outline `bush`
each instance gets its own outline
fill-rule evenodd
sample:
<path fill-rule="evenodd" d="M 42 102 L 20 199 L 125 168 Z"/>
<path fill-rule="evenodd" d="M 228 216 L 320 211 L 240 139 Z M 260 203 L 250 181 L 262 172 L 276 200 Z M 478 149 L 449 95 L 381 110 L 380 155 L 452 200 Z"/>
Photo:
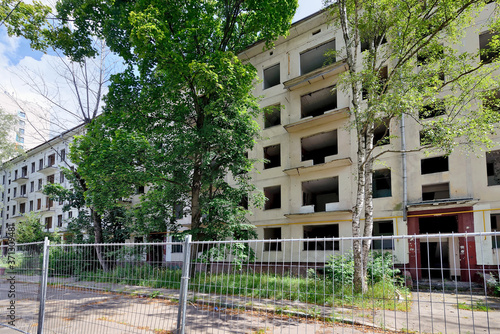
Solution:
<path fill-rule="evenodd" d="M 379 282 L 388 280 L 395 283 L 395 276 L 401 272 L 397 269 L 393 268 L 393 255 L 388 252 L 370 252 L 367 267 L 367 279 L 372 285 Z M 327 263 L 324 271 L 325 279 L 329 280 L 333 280 L 334 284 L 352 284 L 354 275 L 354 261 L 352 252 L 344 255 L 331 256 Z"/>
<path fill-rule="evenodd" d="M 83 261 L 81 261 L 81 255 L 71 248 L 65 247 L 50 247 L 49 254 L 49 276 L 70 276 L 78 274 L 86 268 L 80 267 L 83 265 Z"/>

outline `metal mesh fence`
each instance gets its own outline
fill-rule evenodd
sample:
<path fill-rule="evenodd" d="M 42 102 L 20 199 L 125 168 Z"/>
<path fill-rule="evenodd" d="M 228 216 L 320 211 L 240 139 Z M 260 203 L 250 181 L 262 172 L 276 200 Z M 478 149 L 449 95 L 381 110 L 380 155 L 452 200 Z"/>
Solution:
<path fill-rule="evenodd" d="M 366 269 L 366 288 L 358 290 L 354 280 L 356 268 L 352 250 L 357 239 L 344 238 L 230 241 L 218 242 L 181 242 L 87 245 L 50 245 L 49 254 L 44 333 L 189 333 L 408 333 L 500 333 L 500 285 L 499 281 L 500 263 L 499 233 L 489 233 L 372 237 L 371 249 L 363 264 Z M 37 277 L 27 266 L 24 273 L 25 281 Z M 33 268 L 40 266 L 40 244 L 37 260 L 31 262 Z M 185 294 L 180 293 L 184 282 L 188 282 Z M 37 311 L 32 310 L 35 325 Z"/>

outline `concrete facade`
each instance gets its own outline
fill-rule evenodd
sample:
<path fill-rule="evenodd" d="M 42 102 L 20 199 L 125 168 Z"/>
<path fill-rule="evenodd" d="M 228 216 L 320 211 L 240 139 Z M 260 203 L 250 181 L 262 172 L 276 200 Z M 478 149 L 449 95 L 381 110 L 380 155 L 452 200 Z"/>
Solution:
<path fill-rule="evenodd" d="M 259 239 L 333 237 L 351 237 L 351 214 L 356 194 L 356 150 L 355 133 L 349 129 L 350 96 L 338 89 L 330 99 L 323 92 L 330 91 L 346 68 L 342 60 L 343 40 L 340 29 L 328 22 L 325 12 L 319 12 L 294 24 L 288 37 L 277 39 L 274 49 L 265 51 L 262 43 L 253 45 L 239 55 L 240 59 L 249 62 L 255 66 L 262 81 L 256 83 L 254 94 L 263 97 L 260 107 L 281 106 L 258 120 L 262 129 L 262 137 L 248 156 L 260 160 L 269 159 L 269 163 L 258 162 L 252 176 L 257 187 L 263 190 L 269 200 L 264 209 L 251 209 L 255 213 L 249 218 L 257 228 Z M 378 198 L 374 198 L 375 235 L 407 235 L 444 232 L 489 232 L 500 228 L 500 137 L 497 133 L 492 139 L 498 145 L 490 152 L 479 152 L 475 155 L 466 155 L 458 150 L 445 159 L 442 152 L 426 156 L 423 152 L 407 153 L 408 220 L 403 222 L 403 189 L 402 155 L 398 153 L 387 153 L 375 167 L 374 183 L 379 187 L 374 192 Z M 498 268 L 500 247 L 491 237 L 468 240 L 445 240 L 451 269 L 449 276 L 468 280 L 466 268 Z M 476 52 L 480 47 L 480 36 L 486 32 L 485 24 L 491 17 L 495 4 L 489 4 L 465 34 L 462 44 L 454 46 L 461 51 Z M 393 247 L 398 262 L 416 267 L 422 266 L 421 258 L 414 256 L 423 250 L 420 244 L 412 246 L 398 240 Z M 341 245 L 312 246 L 309 261 L 318 261 L 351 248 L 349 243 Z M 416 122 L 406 118 L 405 135 L 407 150 L 420 147 L 419 133 L 423 127 Z M 401 123 L 393 120 L 389 126 L 390 141 L 375 150 L 401 149 Z M 298 250 L 274 249 L 264 253 L 265 260 L 274 259 L 279 261 L 298 256 Z M 321 60 L 314 60 L 315 49 L 324 53 L 325 48 L 334 48 L 338 53 L 336 62 L 327 65 Z M 440 241 L 430 238 L 430 244 Z"/>

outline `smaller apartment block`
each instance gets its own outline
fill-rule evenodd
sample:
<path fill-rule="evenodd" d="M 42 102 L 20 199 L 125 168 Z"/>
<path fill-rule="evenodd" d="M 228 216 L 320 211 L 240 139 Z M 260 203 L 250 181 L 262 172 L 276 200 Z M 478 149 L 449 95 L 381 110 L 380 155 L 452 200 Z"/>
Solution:
<path fill-rule="evenodd" d="M 41 223 L 48 232 L 64 231 L 66 219 L 78 215 L 76 211 L 62 212 L 63 203 L 51 200 L 41 192 L 45 185 L 51 183 L 59 183 L 65 187 L 70 187 L 69 183 L 65 178 L 60 167 L 73 168 L 74 164 L 68 159 L 69 145 L 75 135 L 81 134 L 84 128 L 82 124 L 34 148 L 27 151 L 25 155 L 13 159 L 8 163 L 6 168 L 0 170 L 0 178 L 3 188 L 1 199 L 3 206 L 0 214 L 2 223 L 1 236 L 6 244 L 6 223 L 15 223 L 23 219 L 23 215 L 32 212 L 39 214 Z"/>
<path fill-rule="evenodd" d="M 255 95 L 264 97 L 260 104 L 265 112 L 259 122 L 262 128 L 262 138 L 248 156 L 267 162 L 255 164 L 257 171 L 252 174 L 254 181 L 268 199 L 263 210 L 255 209 L 250 219 L 262 239 L 344 237 L 352 236 L 351 215 L 355 201 L 356 179 L 356 136 L 350 129 L 350 96 L 340 90 L 335 90 L 339 77 L 347 69 L 340 53 L 336 59 L 326 59 L 325 52 L 329 50 L 341 51 L 344 47 L 341 30 L 330 24 L 324 12 L 319 12 L 292 25 L 289 37 L 277 40 L 273 50 L 264 50 L 264 44 L 252 45 L 238 56 L 243 60 L 252 63 L 256 68 L 262 81 L 255 85 Z M 428 156 L 419 152 L 407 154 L 408 220 L 403 220 L 403 187 L 402 154 L 387 153 L 375 168 L 373 191 L 375 212 L 374 236 L 475 232 L 500 230 L 500 137 L 496 136 L 492 139 L 499 144 L 495 149 L 480 156 L 464 155 L 458 151 L 447 157 L 438 153 Z M 446 274 L 448 278 L 470 279 L 466 267 L 496 270 L 498 266 L 500 243 L 491 237 L 466 241 L 462 238 L 446 238 L 442 243 L 444 250 L 441 257 L 436 250 L 439 239 L 432 236 L 426 243 L 419 243 L 412 247 L 402 241 L 374 242 L 372 248 L 394 250 L 398 263 L 413 268 L 441 262 L 449 264 L 452 269 Z M 422 126 L 408 118 L 404 130 L 398 120 L 392 120 L 377 126 L 374 142 L 377 151 L 389 149 L 398 150 L 401 146 L 401 136 L 405 136 L 407 148 L 420 148 L 420 133 Z M 482 27 L 491 14 L 495 4 L 489 4 L 466 33 L 462 49 L 473 52 L 486 47 L 492 35 Z M 334 243 L 317 243 L 311 240 L 303 243 L 301 251 L 307 251 L 309 261 L 324 261 L 329 255 L 349 251 L 350 245 Z M 297 250 L 287 249 L 279 243 L 269 243 L 263 255 L 266 260 L 286 261 L 291 258 L 299 261 Z M 439 117 L 439 108 L 430 108 L 424 117 Z M 423 253 L 432 255 L 429 260 L 419 255 Z M 413 270 L 413 275 L 421 276 L 420 270 Z"/>

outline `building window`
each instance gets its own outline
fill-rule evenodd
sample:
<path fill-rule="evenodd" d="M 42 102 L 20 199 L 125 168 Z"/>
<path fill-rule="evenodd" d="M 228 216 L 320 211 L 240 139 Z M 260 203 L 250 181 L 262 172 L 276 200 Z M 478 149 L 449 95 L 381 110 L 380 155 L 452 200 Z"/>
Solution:
<path fill-rule="evenodd" d="M 390 143 L 390 136 L 389 138 L 390 132 L 390 120 L 388 119 L 384 119 L 376 125 L 374 130 L 373 145 L 375 146 L 379 146 L 386 145 Z"/>
<path fill-rule="evenodd" d="M 275 228 L 264 228 L 264 239 L 267 240 L 277 240 L 281 239 L 281 230 L 280 226 Z M 282 246 L 280 241 L 274 241 L 270 242 L 265 242 L 264 245 L 264 251 L 280 251 L 282 250 Z"/>
<path fill-rule="evenodd" d="M 282 124 L 281 123 L 281 105 L 279 104 L 275 104 L 277 105 L 272 105 L 264 108 L 263 110 L 264 114 L 264 128 L 268 128 Z"/>
<path fill-rule="evenodd" d="M 391 173 L 390 169 L 383 169 L 374 171 L 373 176 L 373 181 L 372 185 L 373 193 L 373 198 L 377 198 L 390 197 L 392 196 L 391 185 Z"/>
<path fill-rule="evenodd" d="M 13 198 L 16 198 L 17 192 L 17 188 L 13 188 Z"/>
<path fill-rule="evenodd" d="M 41 210 L 41 199 L 37 199 L 37 210 Z"/>
<path fill-rule="evenodd" d="M 264 159 L 266 160 L 264 163 L 264 169 L 275 168 L 273 167 L 278 167 L 281 165 L 280 160 L 281 162 L 280 155 L 280 144 L 269 146 L 263 149 L 264 151 Z"/>
<path fill-rule="evenodd" d="M 57 227 L 62 227 L 63 217 L 62 215 L 58 215 L 57 220 Z"/>
<path fill-rule="evenodd" d="M 390 236 L 394 235 L 393 228 L 393 221 L 373 221 L 373 236 Z M 373 239 L 372 244 L 372 249 L 379 250 L 384 249 L 394 249 L 394 244 L 392 239 L 387 239 L 381 240 Z"/>
<path fill-rule="evenodd" d="M 314 165 L 324 163 L 326 157 L 338 154 L 337 137 L 337 130 L 317 134 L 307 137 L 301 138 L 301 147 L 302 153 L 301 160 L 303 161 L 312 160 Z"/>
<path fill-rule="evenodd" d="M 303 206 L 313 206 L 315 212 L 322 212 L 327 211 L 327 204 L 332 203 L 339 202 L 339 192 L 338 177 L 334 177 L 332 178 L 328 178 L 316 180 L 313 180 L 302 182 Z"/>
<path fill-rule="evenodd" d="M 339 238 L 339 224 L 329 224 L 331 225 L 309 226 L 303 226 L 303 235 L 305 239 L 326 238 Z M 339 241 L 327 240 L 309 240 L 304 242 L 304 251 L 327 250 L 339 250 Z"/>
<path fill-rule="evenodd" d="M 31 167 L 31 172 L 34 173 L 35 171 L 35 167 L 36 169 L 35 164 L 36 166 L 35 162 L 32 162 Z"/>
<path fill-rule="evenodd" d="M 33 211 L 34 209 L 34 202 L 31 200 L 29 203 L 29 212 Z"/>
<path fill-rule="evenodd" d="M 382 94 L 382 89 L 384 85 L 388 78 L 388 68 L 389 67 L 385 66 L 379 70 L 377 77 L 378 77 L 378 83 L 377 81 L 378 88 L 377 90 L 372 93 L 378 95 Z M 362 86 L 362 99 L 364 100 L 368 98 L 368 88 L 367 90 L 368 83 L 363 83 Z"/>
<path fill-rule="evenodd" d="M 277 186 L 273 186 L 264 188 L 264 194 L 267 199 L 265 203 L 264 211 L 265 210 L 277 209 L 281 208 L 281 187 L 282 186 L 278 185 Z"/>
<path fill-rule="evenodd" d="M 335 58 L 326 56 L 327 51 L 335 51 L 335 39 L 317 46 L 300 54 L 300 71 L 301 75 L 303 75 L 322 67 L 326 65 L 326 62 L 330 59 L 332 63 L 335 62 Z"/>
<path fill-rule="evenodd" d="M 24 214 L 26 211 L 26 203 L 21 203 L 19 206 L 19 210 L 20 214 Z"/>
<path fill-rule="evenodd" d="M 26 178 L 28 174 L 28 168 L 29 167 L 25 166 L 21 168 L 21 176 L 22 178 Z"/>
<path fill-rule="evenodd" d="M 46 209 L 50 210 L 54 205 L 53 202 L 53 200 L 48 197 L 46 199 Z"/>
<path fill-rule="evenodd" d="M 48 176 L 47 177 L 47 183 L 49 184 L 53 184 L 55 181 L 55 175 L 53 174 Z"/>
<path fill-rule="evenodd" d="M 332 110 L 337 109 L 337 97 L 336 92 L 333 85 L 319 90 L 314 92 L 309 93 L 301 96 L 301 116 L 302 118 L 319 116 L 323 114 L 328 111 Z"/>
<path fill-rule="evenodd" d="M 26 125 L 25 121 L 21 120 L 19 120 L 19 126 L 21 127 L 25 127 L 25 123 Z"/>
<path fill-rule="evenodd" d="M 490 43 L 498 39 L 497 34 L 490 31 L 480 34 L 479 36 L 480 52 L 480 59 L 482 62 L 487 64 L 490 63 L 497 58 L 499 54 L 498 50 L 491 45 L 497 43 Z"/>
<path fill-rule="evenodd" d="M 68 218 L 72 218 L 73 216 L 73 215 L 72 211 L 69 211 L 68 214 Z"/>
<path fill-rule="evenodd" d="M 419 117 L 420 119 L 424 119 L 436 117 L 443 115 L 447 112 L 446 111 L 444 103 L 441 99 L 432 103 L 423 106 L 419 113 Z"/>
<path fill-rule="evenodd" d="M 488 186 L 500 185 L 500 150 L 496 150 L 498 151 L 494 151 L 488 152 L 486 154 L 486 160 L 487 174 Z"/>
<path fill-rule="evenodd" d="M 422 197 L 423 201 L 428 201 L 444 199 L 448 199 L 450 198 L 450 194 L 449 183 L 442 183 L 438 184 L 422 185 Z"/>
<path fill-rule="evenodd" d="M 43 169 L 43 159 L 39 159 L 39 170 Z"/>
<path fill-rule="evenodd" d="M 12 216 L 15 216 L 16 212 L 16 205 L 13 205 L 12 210 Z"/>
<path fill-rule="evenodd" d="M 361 49 L 361 52 L 363 52 L 372 48 L 372 42 L 373 42 L 373 46 L 376 48 L 380 45 L 382 45 L 386 43 L 387 41 L 384 35 L 373 36 L 373 41 L 371 40 L 367 38 L 362 38 L 360 45 Z"/>
<path fill-rule="evenodd" d="M 496 90 L 494 91 L 490 91 L 488 95 L 483 99 L 483 107 L 491 110 L 496 112 L 500 112 L 500 90 Z"/>
<path fill-rule="evenodd" d="M 491 231 L 494 232 L 500 232 L 500 214 L 493 214 L 490 216 L 491 224 Z M 492 244 L 493 248 L 500 248 L 500 235 L 497 235 L 492 237 Z"/>
<path fill-rule="evenodd" d="M 61 161 L 65 161 L 66 156 L 65 155 L 65 149 L 61 149 L 60 153 L 60 157 Z"/>
<path fill-rule="evenodd" d="M 448 157 L 442 156 L 440 157 L 436 157 L 424 159 L 421 160 L 421 175 L 436 173 L 449 171 L 449 168 Z"/>
<path fill-rule="evenodd" d="M 64 172 L 61 171 L 59 174 L 60 183 L 63 183 L 65 180 Z"/>
<path fill-rule="evenodd" d="M 264 89 L 267 89 L 275 86 L 280 84 L 281 83 L 280 78 L 280 65 L 279 63 L 275 65 L 274 65 L 263 70 L 263 79 Z"/>
<path fill-rule="evenodd" d="M 43 182 L 43 180 L 42 179 L 38 179 L 38 186 L 37 190 L 42 190 Z"/>
<path fill-rule="evenodd" d="M 53 166 L 55 164 L 56 160 L 55 153 L 50 155 L 49 155 L 47 159 L 47 165 L 49 166 Z"/>
<path fill-rule="evenodd" d="M 45 228 L 48 230 L 52 228 L 52 217 L 46 217 L 45 220 Z"/>
<path fill-rule="evenodd" d="M 26 189 L 26 185 L 22 185 L 21 187 L 20 185 L 20 196 L 25 196 L 27 192 Z"/>
<path fill-rule="evenodd" d="M 182 253 L 183 251 L 183 244 L 173 244 L 172 247 L 172 253 Z M 177 243 L 185 241 L 180 237 L 176 236 L 174 237 L 172 237 L 172 242 L 176 242 Z"/>

